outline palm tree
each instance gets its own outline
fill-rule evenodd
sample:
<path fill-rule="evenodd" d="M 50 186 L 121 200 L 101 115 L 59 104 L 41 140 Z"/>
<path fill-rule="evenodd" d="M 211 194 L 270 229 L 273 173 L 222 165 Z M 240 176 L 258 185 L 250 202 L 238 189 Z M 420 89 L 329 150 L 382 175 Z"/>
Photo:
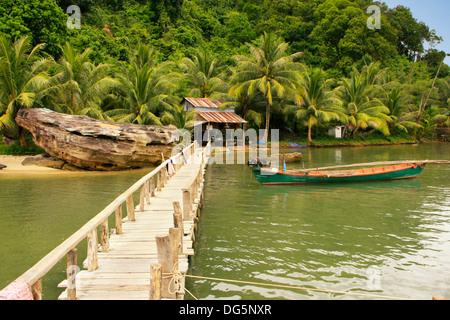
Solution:
<path fill-rule="evenodd" d="M 119 85 L 118 81 L 109 75 L 111 66 L 107 64 L 102 64 L 96 65 L 92 63 L 89 57 L 92 51 L 89 47 L 82 53 L 77 53 L 75 49 L 67 42 L 62 48 L 63 54 L 58 64 L 62 77 L 60 94 L 56 98 L 54 103 L 56 110 L 70 114 L 85 115 L 95 118 L 104 120 L 108 118 L 102 109 L 102 104 L 106 97 L 111 94 L 112 90 Z"/>
<path fill-rule="evenodd" d="M 193 130 L 194 123 L 196 111 L 192 110 L 187 112 L 184 111 L 184 105 L 175 104 L 171 106 L 170 110 L 165 112 L 162 117 L 162 122 L 165 124 L 171 124 L 175 125 L 179 129 Z"/>
<path fill-rule="evenodd" d="M 326 124 L 334 120 L 343 123 L 347 123 L 347 118 L 345 114 L 345 110 L 341 105 L 340 100 L 336 97 L 334 92 L 330 88 L 331 79 L 327 79 L 326 73 L 320 69 L 312 69 L 306 76 L 303 84 L 295 96 L 295 105 L 287 107 L 286 110 L 287 114 L 293 113 L 298 120 L 302 120 L 304 125 L 308 127 L 308 140 L 310 144 L 312 141 L 311 132 L 313 127 L 319 124 L 319 122 Z"/>
<path fill-rule="evenodd" d="M 435 134 L 436 128 L 444 126 L 450 126 L 450 109 L 446 108 L 441 108 L 437 106 L 433 105 L 427 108 L 426 108 L 422 115 L 421 120 L 421 126 L 423 129 L 422 136 L 427 134 L 430 135 Z"/>
<path fill-rule="evenodd" d="M 258 92 L 250 96 L 246 91 L 238 96 L 228 98 L 229 101 L 224 102 L 221 106 L 221 108 L 231 107 L 235 108 L 236 113 L 240 114 L 246 122 L 243 126 L 243 131 L 247 130 L 248 122 L 253 122 L 259 128 L 263 122 L 263 115 L 260 110 L 265 110 L 266 103 L 263 95 Z"/>
<path fill-rule="evenodd" d="M 301 77 L 299 71 L 303 69 L 301 64 L 293 61 L 302 54 L 299 52 L 289 55 L 286 53 L 290 44 L 283 42 L 281 44 L 273 33 L 265 33 L 261 38 L 262 41 L 260 46 L 256 47 L 250 44 L 248 45 L 250 50 L 251 57 L 239 55 L 235 57 L 238 64 L 237 71 L 232 78 L 233 87 L 230 90 L 229 95 L 237 97 L 247 92 L 248 96 L 253 96 L 256 91 L 260 91 L 263 95 L 266 101 L 266 120 L 264 141 L 267 142 L 269 130 L 271 109 L 275 98 L 283 98 L 289 92 L 294 92 L 300 81 Z"/>
<path fill-rule="evenodd" d="M 353 126 L 352 137 L 361 129 L 363 130 L 370 128 L 381 131 L 385 136 L 390 135 L 389 124 L 392 120 L 389 116 L 390 111 L 376 96 L 380 88 L 369 82 L 364 73 L 360 73 L 358 70 L 354 69 L 350 77 L 342 80 L 342 84 L 336 90 L 344 108 L 345 108 L 349 123 Z"/>
<path fill-rule="evenodd" d="M 181 60 L 180 68 L 185 71 L 184 75 L 190 88 L 189 95 L 193 97 L 209 98 L 216 92 L 224 92 L 228 90 L 228 85 L 223 79 L 223 75 L 219 74 L 218 67 L 218 61 L 204 48 L 203 48 L 196 51 L 192 59 L 185 57 Z"/>
<path fill-rule="evenodd" d="M 44 58 L 39 54 L 44 45 L 43 43 L 32 47 L 30 37 L 17 38 L 14 42 L 4 37 L 0 37 L 0 43 L 0 129 L 4 135 L 13 138 L 19 137 L 21 146 L 26 145 L 25 134 L 24 129 L 17 125 L 15 121 L 16 116 L 19 110 L 23 108 L 31 108 L 41 99 L 54 88 L 57 83 L 57 76 L 51 78 L 48 74 L 47 71 L 54 62 L 51 58 Z"/>
<path fill-rule="evenodd" d="M 438 107 L 440 111 L 441 116 L 437 117 L 436 121 L 440 123 L 444 126 L 450 127 L 450 78 L 446 78 L 448 79 L 442 80 L 439 83 L 439 100 L 434 102 L 434 105 Z"/>
<path fill-rule="evenodd" d="M 221 104 L 221 108 L 234 107 L 237 113 L 240 114 L 245 121 L 252 121 L 256 126 L 260 127 L 262 123 L 263 119 L 262 110 L 265 110 L 266 106 L 266 100 L 264 96 L 261 92 L 255 92 L 251 95 L 248 94 L 248 88 L 234 92 L 233 91 L 233 96 L 229 95 L 229 94 L 224 97 L 225 102 Z M 237 68 L 230 68 L 233 74 L 237 72 Z M 247 123 L 245 123 L 243 129 L 246 130 L 247 128 Z"/>
<path fill-rule="evenodd" d="M 389 114 L 392 120 L 391 127 L 392 129 L 396 129 L 407 133 L 410 131 L 407 129 L 417 129 L 422 127 L 415 122 L 415 112 L 410 111 L 405 105 L 406 101 L 406 94 L 399 85 L 393 88 L 385 91 L 384 96 L 382 100 L 383 104 L 390 110 Z"/>
<path fill-rule="evenodd" d="M 129 69 L 123 68 L 123 73 L 118 75 L 121 84 L 121 88 L 123 95 L 119 102 L 123 107 L 105 112 L 107 115 L 112 117 L 115 121 L 151 125 L 162 125 L 160 115 L 163 111 L 172 109 L 171 104 L 173 104 L 171 94 L 176 87 L 176 82 L 178 75 L 169 71 L 174 65 L 170 62 L 164 62 L 158 65 L 156 52 L 151 46 L 141 45 L 134 56 Z"/>
<path fill-rule="evenodd" d="M 381 65 L 380 62 L 371 62 L 370 64 L 366 65 L 362 68 L 362 72 L 365 82 L 367 86 L 378 86 L 392 82 L 391 75 L 388 71 L 388 68 L 381 69 Z"/>

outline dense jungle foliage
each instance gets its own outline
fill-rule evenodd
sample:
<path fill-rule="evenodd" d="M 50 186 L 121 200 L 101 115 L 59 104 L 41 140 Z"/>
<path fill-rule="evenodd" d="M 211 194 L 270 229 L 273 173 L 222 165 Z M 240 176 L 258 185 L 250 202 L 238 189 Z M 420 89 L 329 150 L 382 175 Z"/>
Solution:
<path fill-rule="evenodd" d="M 174 124 L 180 128 L 192 128 L 194 114 L 184 114 L 180 104 L 182 97 L 189 96 L 223 99 L 248 121 L 247 127 L 280 129 L 287 137 L 312 139 L 325 136 L 329 127 L 345 124 L 350 138 L 367 135 L 419 137 L 434 136 L 436 127 L 448 127 L 450 110 L 450 67 L 442 62 L 447 54 L 434 49 L 441 38 L 423 22 L 417 21 L 407 7 L 388 8 L 383 2 L 364 0 L 115 0 L 3 0 L 0 4 L 0 129 L 4 136 L 26 143 L 25 132 L 17 126 L 14 119 L 20 108 L 43 107 L 66 113 L 86 115 L 100 119 L 148 124 Z M 367 7 L 375 4 L 381 8 L 381 29 L 371 29 L 366 25 L 372 14 Z M 72 29 L 67 26 L 76 22 L 76 12 L 66 9 L 77 4 L 81 13 L 80 29 Z"/>

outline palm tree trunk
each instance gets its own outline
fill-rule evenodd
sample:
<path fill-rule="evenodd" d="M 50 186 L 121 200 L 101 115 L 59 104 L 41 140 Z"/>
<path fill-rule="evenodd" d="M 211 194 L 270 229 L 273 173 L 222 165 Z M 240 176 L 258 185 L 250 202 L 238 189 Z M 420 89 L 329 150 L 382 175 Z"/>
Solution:
<path fill-rule="evenodd" d="M 246 121 L 243 125 L 243 130 L 245 134 L 246 129 L 247 131 L 247 108 L 243 108 L 243 117 L 244 121 Z"/>
<path fill-rule="evenodd" d="M 267 100 L 266 115 L 266 122 L 265 129 L 264 140 L 266 144 L 268 141 L 269 130 L 270 122 L 270 111 L 271 107 L 270 102 L 271 101 Z"/>
<path fill-rule="evenodd" d="M 355 130 L 352 132 L 351 139 L 354 139 L 354 135 L 359 131 L 360 127 L 361 126 L 357 126 Z"/>
<path fill-rule="evenodd" d="M 312 126 L 310 125 L 308 125 L 308 142 L 311 143 L 312 143 L 312 135 L 311 137 Z"/>
<path fill-rule="evenodd" d="M 19 136 L 19 140 L 20 146 L 25 147 L 23 146 L 27 146 L 26 135 L 25 129 L 19 126 L 18 125 Z"/>

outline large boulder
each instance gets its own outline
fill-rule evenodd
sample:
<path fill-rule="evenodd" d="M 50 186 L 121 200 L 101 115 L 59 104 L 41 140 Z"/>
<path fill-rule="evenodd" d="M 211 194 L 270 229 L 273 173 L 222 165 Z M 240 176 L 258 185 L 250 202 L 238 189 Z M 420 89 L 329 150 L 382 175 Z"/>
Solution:
<path fill-rule="evenodd" d="M 19 125 L 29 130 L 33 137 L 33 142 L 52 157 L 60 159 L 73 166 L 88 170 L 96 170 L 105 171 L 149 167 L 161 164 L 163 154 L 165 158 L 170 157 L 174 142 L 178 140 L 178 134 L 175 126 L 149 126 L 124 123 L 116 123 L 90 118 L 86 116 L 77 116 L 59 113 L 46 109 L 23 109 L 18 112 L 16 121 Z"/>
<path fill-rule="evenodd" d="M 21 164 L 25 166 L 35 165 L 39 166 L 52 168 L 57 169 L 62 169 L 63 166 L 66 162 L 60 159 L 52 157 L 46 154 L 42 154 L 42 155 L 33 156 L 25 158 L 22 162 Z"/>
<path fill-rule="evenodd" d="M 283 160 L 287 163 L 293 163 L 302 161 L 303 157 L 302 153 L 296 152 L 292 153 L 288 153 L 280 155 L 280 160 L 283 161 Z"/>
<path fill-rule="evenodd" d="M 266 162 L 270 162 L 275 160 L 276 158 L 282 165 L 283 161 L 285 163 L 293 163 L 302 161 L 303 158 L 302 153 L 296 152 L 292 153 L 290 153 L 278 154 L 274 156 L 269 157 L 265 159 Z"/>

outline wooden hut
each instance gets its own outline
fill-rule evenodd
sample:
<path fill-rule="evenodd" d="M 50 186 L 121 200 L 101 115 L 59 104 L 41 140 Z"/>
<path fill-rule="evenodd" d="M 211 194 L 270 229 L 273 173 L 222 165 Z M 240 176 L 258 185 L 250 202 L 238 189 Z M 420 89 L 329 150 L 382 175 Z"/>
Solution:
<path fill-rule="evenodd" d="M 243 124 L 247 122 L 236 114 L 233 107 L 228 107 L 221 108 L 221 106 L 225 101 L 221 100 L 213 101 L 208 98 L 196 98 L 186 97 L 181 101 L 184 106 L 184 111 L 187 112 L 192 110 L 196 111 L 195 125 L 201 125 L 202 136 L 206 131 L 214 129 L 221 131 L 224 138 L 226 129 L 242 129 Z"/>

